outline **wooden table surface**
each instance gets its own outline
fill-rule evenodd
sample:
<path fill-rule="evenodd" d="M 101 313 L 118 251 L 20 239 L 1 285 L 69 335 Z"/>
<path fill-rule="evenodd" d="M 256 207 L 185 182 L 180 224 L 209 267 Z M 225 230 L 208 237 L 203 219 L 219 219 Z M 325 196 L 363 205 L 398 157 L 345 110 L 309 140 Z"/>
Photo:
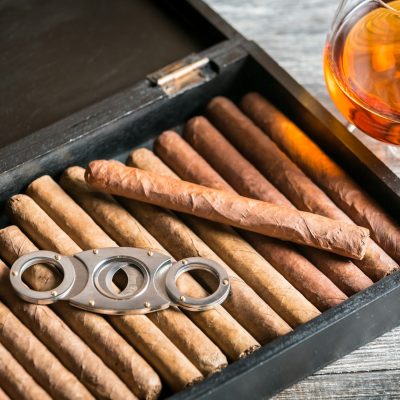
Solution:
<path fill-rule="evenodd" d="M 246 37 L 255 41 L 304 86 L 324 105 L 340 119 L 344 120 L 331 102 L 324 83 L 322 68 L 322 54 L 325 38 L 339 2 L 330 0 L 207 0 L 205 1 Z M 400 399 L 400 328 L 397 328 L 320 371 L 277 395 L 274 399 L 366 399 Z M 384 145 L 360 133 L 354 133 L 400 176 L 400 154 L 396 157 L 391 146 Z"/>

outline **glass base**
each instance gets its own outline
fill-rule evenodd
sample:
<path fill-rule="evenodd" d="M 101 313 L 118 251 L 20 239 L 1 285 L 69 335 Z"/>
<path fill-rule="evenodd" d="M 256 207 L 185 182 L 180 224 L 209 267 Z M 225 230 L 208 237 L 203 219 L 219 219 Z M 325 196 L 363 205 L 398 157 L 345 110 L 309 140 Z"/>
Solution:
<path fill-rule="evenodd" d="M 388 147 L 388 152 L 394 157 L 400 159 L 400 146 L 391 145 L 387 145 Z"/>
<path fill-rule="evenodd" d="M 370 150 L 385 164 L 394 172 L 400 177 L 400 144 L 399 146 L 381 142 L 367 135 L 361 131 L 354 125 L 350 123 L 346 123 L 346 127 L 350 133 L 354 134 L 359 140 L 363 142 L 366 147 Z"/>

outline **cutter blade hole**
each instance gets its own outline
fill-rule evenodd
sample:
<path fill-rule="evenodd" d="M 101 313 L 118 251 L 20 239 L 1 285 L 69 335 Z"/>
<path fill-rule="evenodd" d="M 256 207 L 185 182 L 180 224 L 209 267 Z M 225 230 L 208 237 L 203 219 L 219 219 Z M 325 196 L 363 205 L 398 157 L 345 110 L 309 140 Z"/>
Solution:
<path fill-rule="evenodd" d="M 182 273 L 178 278 L 176 282 L 178 288 L 183 296 L 189 296 L 200 299 L 213 294 L 217 290 L 219 283 L 218 277 L 212 272 L 208 270 L 205 270 L 199 266 L 193 265 L 190 271 Z M 185 280 L 184 276 L 188 274 L 195 278 L 203 287 L 207 293 L 206 295 L 194 295 L 193 293 L 189 293 L 185 285 Z"/>
<path fill-rule="evenodd" d="M 33 265 L 27 268 L 23 273 L 21 278 L 24 283 L 31 289 L 38 291 L 46 291 L 51 290 L 59 286 L 63 279 L 64 275 L 62 271 L 58 269 L 54 264 L 42 262 Z"/>

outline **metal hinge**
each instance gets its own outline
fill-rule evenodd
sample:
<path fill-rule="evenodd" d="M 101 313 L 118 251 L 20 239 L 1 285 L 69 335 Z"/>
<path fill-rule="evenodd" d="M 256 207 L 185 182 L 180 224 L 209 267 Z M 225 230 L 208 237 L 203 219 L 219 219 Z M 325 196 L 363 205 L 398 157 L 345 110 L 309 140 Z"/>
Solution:
<path fill-rule="evenodd" d="M 209 57 L 199 58 L 196 56 L 189 56 L 189 57 L 169 65 L 147 76 L 148 80 L 155 85 L 161 87 L 166 94 L 170 96 L 175 95 L 195 86 L 197 86 L 211 79 L 216 76 L 216 73 L 211 66 Z"/>

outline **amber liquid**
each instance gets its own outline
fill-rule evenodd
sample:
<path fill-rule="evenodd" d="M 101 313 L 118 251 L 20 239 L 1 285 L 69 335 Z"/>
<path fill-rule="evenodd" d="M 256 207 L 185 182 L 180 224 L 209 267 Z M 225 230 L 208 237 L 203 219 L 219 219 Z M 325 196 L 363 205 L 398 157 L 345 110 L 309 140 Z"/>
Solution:
<path fill-rule="evenodd" d="M 333 101 L 344 116 L 359 129 L 378 140 L 393 144 L 400 145 L 400 0 L 386 3 L 394 9 L 399 10 L 398 14 L 393 11 L 380 7 L 374 2 L 364 2 L 353 10 L 344 20 L 326 46 L 324 58 L 324 69 L 327 86 Z"/>

